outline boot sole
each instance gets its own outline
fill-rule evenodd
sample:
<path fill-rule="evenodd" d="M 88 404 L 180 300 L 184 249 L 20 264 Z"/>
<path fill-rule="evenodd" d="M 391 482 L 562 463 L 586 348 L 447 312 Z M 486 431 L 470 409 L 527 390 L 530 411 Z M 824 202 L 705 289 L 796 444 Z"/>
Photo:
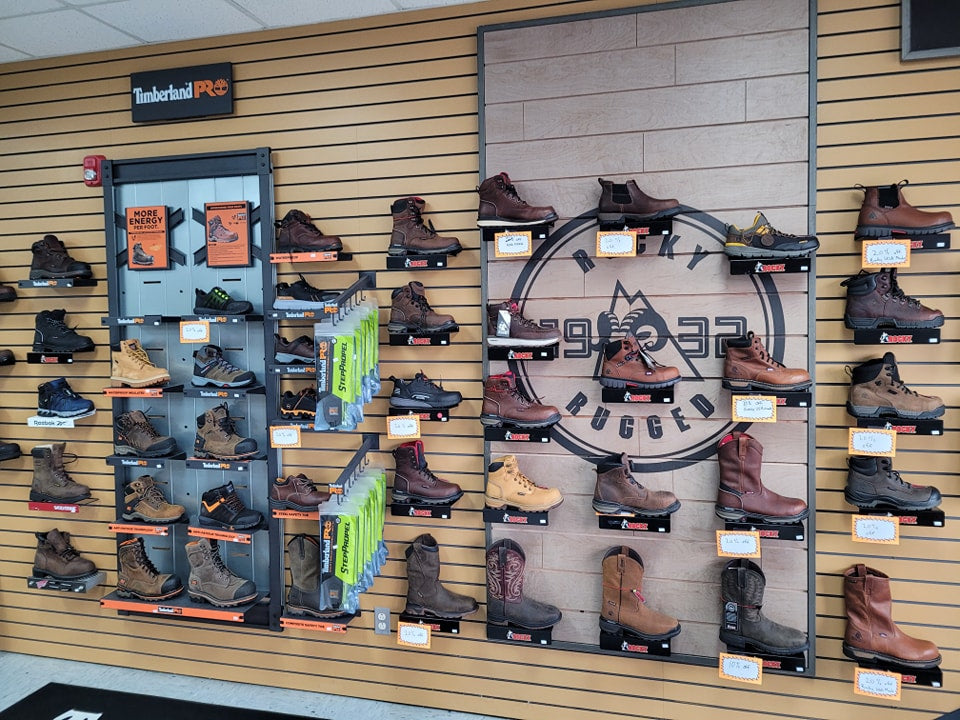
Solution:
<path fill-rule="evenodd" d="M 96 410 L 94 406 L 88 409 L 73 411 L 58 411 L 43 409 L 38 409 L 37 415 L 41 417 L 77 418 L 80 417 L 95 414 Z"/>
<path fill-rule="evenodd" d="M 148 602 L 157 602 L 175 597 L 183 592 L 183 587 L 181 586 L 174 591 L 160 595 L 145 595 L 129 590 L 123 590 L 119 588 L 116 591 L 117 596 L 123 598 L 133 598 Z"/>
<path fill-rule="evenodd" d="M 83 495 L 64 497 L 55 497 L 39 492 L 35 490 L 31 490 L 29 496 L 30 501 L 51 503 L 55 504 L 60 503 L 70 504 L 79 502 L 88 499 L 92 497 L 90 493 Z"/>
<path fill-rule="evenodd" d="M 205 317 L 212 316 L 244 316 L 254 311 L 252 310 L 248 310 L 241 312 L 233 311 L 229 311 L 225 309 L 220 309 L 198 306 L 193 306 L 193 314 Z"/>
<path fill-rule="evenodd" d="M 258 597 L 259 593 L 255 592 L 251 595 L 240 598 L 229 600 L 216 599 L 209 595 L 197 592 L 188 592 L 190 601 L 199 604 L 209 604 L 218 607 L 234 607 L 252 602 Z"/>
<path fill-rule="evenodd" d="M 8 451 L 0 452 L 0 461 L 15 459 L 21 456 L 21 451 L 17 448 Z"/>
<path fill-rule="evenodd" d="M 314 420 L 316 416 L 316 411 L 294 410 L 281 410 L 280 416 L 284 419 L 294 419 L 292 420 L 303 419 Z"/>
<path fill-rule="evenodd" d="M 234 524 L 228 524 L 217 521 L 204 516 L 200 515 L 197 520 L 201 526 L 227 530 L 227 531 L 246 530 L 259 527 L 262 523 L 262 519 L 257 521 L 256 523 Z"/>
<path fill-rule="evenodd" d="M 561 339 L 551 339 L 543 340 L 515 338 L 507 338 L 495 336 L 489 336 L 487 339 L 487 345 L 491 347 L 547 347 L 555 345 L 559 343 Z"/>
<path fill-rule="evenodd" d="M 459 325 L 455 322 L 449 323 L 449 322 L 435 328 L 425 328 L 413 326 L 401 323 L 388 323 L 388 334 L 421 334 L 425 335 L 436 334 L 447 332 L 455 332 L 459 331 Z"/>
<path fill-rule="evenodd" d="M 855 417 L 862 418 L 889 418 L 890 420 L 907 419 L 912 420 L 933 419 L 943 416 L 946 407 L 942 406 L 933 410 L 915 413 L 889 406 L 858 406 L 852 405 L 848 400 L 847 405 L 848 413 Z"/>
<path fill-rule="evenodd" d="M 552 213 L 542 219 L 526 221 L 521 221 L 504 218 L 498 216 L 482 218 L 478 217 L 477 224 L 478 227 L 524 227 L 533 226 L 555 222 L 559 217 L 556 213 Z"/>
<path fill-rule="evenodd" d="M 624 389 L 635 388 L 641 390 L 649 390 L 660 389 L 674 386 L 680 382 L 681 377 L 674 378 L 666 381 L 649 383 L 636 381 L 630 381 L 611 378 L 601 376 L 598 380 L 602 386 L 611 388 Z"/>
<path fill-rule="evenodd" d="M 179 451 L 176 446 L 172 448 L 160 451 L 155 451 L 143 450 L 127 445 L 115 445 L 115 455 L 130 455 L 138 457 L 153 458 L 166 457 L 177 454 Z"/>
<path fill-rule="evenodd" d="M 643 633 L 635 628 L 631 628 L 615 623 L 604 618 L 600 618 L 599 623 L 600 629 L 604 632 L 618 636 L 621 636 L 626 633 L 644 639 L 654 641 L 662 641 L 674 637 L 680 633 L 682 628 L 679 624 L 668 632 L 654 635 Z"/>
<path fill-rule="evenodd" d="M 32 347 L 32 352 L 45 353 L 66 353 L 91 352 L 96 349 L 94 344 L 90 343 L 79 347 L 56 347 L 48 345 L 39 345 L 34 344 Z"/>
<path fill-rule="evenodd" d="M 255 377 L 244 381 L 231 382 L 229 381 L 221 381 L 204 378 L 193 375 L 190 383 L 195 387 L 204 387 L 212 385 L 217 388 L 227 389 L 230 388 L 241 388 L 250 386 L 256 383 Z"/>
<path fill-rule="evenodd" d="M 462 246 L 458 243 L 456 244 L 451 244 L 443 248 L 427 249 L 411 249 L 401 246 L 392 246 L 388 247 L 388 255 L 396 257 L 398 256 L 417 255 L 439 255 L 443 254 L 456 255 L 462 251 Z"/>
<path fill-rule="evenodd" d="M 554 504 L 550 505 L 545 504 L 539 505 L 522 506 L 518 505 L 513 505 L 506 503 L 496 504 L 500 501 L 490 498 L 485 495 L 484 498 L 486 507 L 493 510 L 511 510 L 523 512 L 546 512 L 560 506 L 563 502 L 563 498 Z"/>
<path fill-rule="evenodd" d="M 855 318 L 845 314 L 844 319 L 845 326 L 849 329 L 879 329 L 883 328 L 898 329 L 926 329 L 942 327 L 944 324 L 944 317 L 940 317 L 927 321 L 904 321 L 890 317 L 868 318 Z"/>
<path fill-rule="evenodd" d="M 866 237 L 887 238 L 891 237 L 894 233 L 910 236 L 919 236 L 942 233 L 950 230 L 956 227 L 954 222 L 920 228 L 909 228 L 894 226 L 867 226 L 857 225 L 855 232 L 855 237 Z"/>
<path fill-rule="evenodd" d="M 748 639 L 721 629 L 719 635 L 721 641 L 725 643 L 728 647 L 743 650 L 750 648 L 766 653 L 777 655 L 792 655 L 805 652 L 809 650 L 809 642 L 805 643 L 801 646 L 790 648 L 772 646 L 753 639 Z"/>
<path fill-rule="evenodd" d="M 419 617 L 433 617 L 443 619 L 458 619 L 475 614 L 479 609 L 479 605 L 471 610 L 461 613 L 446 613 L 421 606 L 408 604 L 402 613 Z"/>
<path fill-rule="evenodd" d="M 922 504 L 905 504 L 897 499 L 883 496 L 869 496 L 871 497 L 860 496 L 845 490 L 844 495 L 846 502 L 853 506 L 873 508 L 880 506 L 887 507 L 897 511 L 901 511 L 916 512 L 933 509 L 939 506 L 940 501 L 933 501 Z"/>
<path fill-rule="evenodd" d="M 184 512 L 174 517 L 161 518 L 149 517 L 139 513 L 125 513 L 121 515 L 122 519 L 130 521 L 134 521 L 138 520 L 150 524 L 160 524 L 177 522 L 186 516 Z"/>
<path fill-rule="evenodd" d="M 275 253 L 280 254 L 307 253 L 340 252 L 344 249 L 342 243 L 336 243 L 326 247 L 311 247 L 291 245 L 289 246 L 277 246 Z"/>
<path fill-rule="evenodd" d="M 42 270 L 31 270 L 29 276 L 29 280 L 50 279 L 92 279 L 92 273 L 81 271 L 58 273 L 54 273 Z"/>
<path fill-rule="evenodd" d="M 734 258 L 763 259 L 767 258 L 774 259 L 801 258 L 808 257 L 815 252 L 818 248 L 816 247 L 804 250 L 800 249 L 792 250 L 779 250 L 760 248 L 747 245 L 725 245 L 724 251 L 727 256 Z"/>
<path fill-rule="evenodd" d="M 168 383 L 171 379 L 170 374 L 147 379 L 127 378 L 111 376 L 111 387 L 124 387 L 139 388 L 150 387 L 158 385 L 162 385 Z"/>
<path fill-rule="evenodd" d="M 803 512 L 793 516 L 768 516 L 757 514 L 751 514 L 738 509 L 725 507 L 717 505 L 715 508 L 715 512 L 718 517 L 727 521 L 735 522 L 754 521 L 773 524 L 786 524 L 801 521 L 807 518 L 809 514 L 809 508 Z"/>
<path fill-rule="evenodd" d="M 275 362 L 283 364 L 314 364 L 315 360 L 312 356 L 308 358 L 303 356 L 286 353 L 279 353 L 275 353 Z"/>
<path fill-rule="evenodd" d="M 677 511 L 682 506 L 678 500 L 666 508 L 662 509 L 649 509 L 633 507 L 615 503 L 602 503 L 594 501 L 591 506 L 597 513 L 609 515 L 618 515 L 622 514 L 635 515 L 646 517 L 665 517 Z"/>
<path fill-rule="evenodd" d="M 514 427 L 527 429 L 548 427 L 553 425 L 560 421 L 563 417 L 558 413 L 543 421 L 520 421 L 493 415 L 481 415 L 481 423 L 485 426 L 499 427 L 505 425 Z"/>
<path fill-rule="evenodd" d="M 430 498 L 392 491 L 391 503 L 406 504 L 413 504 L 436 505 L 440 506 L 445 505 L 452 505 L 464 495 L 462 490 L 456 495 L 445 498 Z"/>
<path fill-rule="evenodd" d="M 417 409 L 421 410 L 448 409 L 457 406 L 460 402 L 447 404 L 439 403 L 428 403 L 425 401 L 393 397 L 390 398 L 390 405 L 398 409 Z"/>
<path fill-rule="evenodd" d="M 270 507 L 274 509 L 284 509 L 310 513 L 318 511 L 318 505 L 309 506 L 301 505 L 288 501 L 279 501 L 271 499 L 268 502 Z"/>
<path fill-rule="evenodd" d="M 57 580 L 64 581 L 77 581 L 90 578 L 95 577 L 99 571 L 95 569 L 90 572 L 77 575 L 59 575 L 34 567 L 32 571 L 33 576 L 38 578 L 47 577 Z"/>
<path fill-rule="evenodd" d="M 214 454 L 195 448 L 193 456 L 199 459 L 224 460 L 234 460 L 255 459 L 260 453 L 259 449 L 247 453 L 231 455 L 225 454 Z"/>
<path fill-rule="evenodd" d="M 932 669 L 938 667 L 942 660 L 942 656 L 938 655 L 937 659 L 930 661 L 912 661 L 877 652 L 852 647 L 846 643 L 842 643 L 842 648 L 843 654 L 848 657 L 857 661 L 880 662 L 884 662 L 911 668 L 916 669 Z"/>
<path fill-rule="evenodd" d="M 511 626 L 526 630 L 545 630 L 554 627 L 562 618 L 559 618 L 555 623 L 532 625 L 522 625 L 516 622 L 512 622 L 507 619 L 492 618 L 488 613 L 487 622 L 490 624 L 500 626 Z"/>
<path fill-rule="evenodd" d="M 672 217 L 683 212 L 680 206 L 675 207 L 647 214 L 609 213 L 598 212 L 598 221 L 605 224 L 612 223 L 625 223 L 629 221 L 641 222 Z"/>
<path fill-rule="evenodd" d="M 322 611 L 310 608 L 285 604 L 285 614 L 295 616 L 310 616 L 319 618 L 332 620 L 347 617 L 352 617 L 351 613 L 332 611 Z"/>
<path fill-rule="evenodd" d="M 752 381 L 737 381 L 724 378 L 721 385 L 724 389 L 740 391 L 762 390 L 766 390 L 774 392 L 796 392 L 808 390 L 812 385 L 812 380 L 806 382 L 793 385 L 782 385 Z"/>

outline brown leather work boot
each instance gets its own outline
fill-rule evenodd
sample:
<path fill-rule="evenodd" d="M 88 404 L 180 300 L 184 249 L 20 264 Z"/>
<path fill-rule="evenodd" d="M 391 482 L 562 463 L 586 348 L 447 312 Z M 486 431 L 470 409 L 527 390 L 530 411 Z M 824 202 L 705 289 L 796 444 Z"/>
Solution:
<path fill-rule="evenodd" d="M 245 438 L 237 433 L 234 418 L 230 417 L 227 403 L 222 403 L 197 417 L 197 427 L 194 452 L 197 457 L 210 457 L 218 459 L 243 459 L 255 456 L 259 452 L 256 440 L 252 438 Z"/>
<path fill-rule="evenodd" d="M 559 343 L 562 338 L 562 334 L 559 328 L 545 328 L 523 316 L 517 303 L 513 299 L 499 303 L 491 303 L 487 305 L 487 315 L 488 325 L 487 344 L 492 347 L 545 347 Z M 509 321 L 501 317 L 501 310 L 509 315 Z"/>
<path fill-rule="evenodd" d="M 412 196 L 398 199 L 391 206 L 393 221 L 393 228 L 388 251 L 389 255 L 400 256 L 410 254 L 458 254 L 462 249 L 459 239 L 452 237 L 444 237 L 437 234 L 431 221 L 424 223 L 422 216 L 425 203 L 422 198 Z"/>
<path fill-rule="evenodd" d="M 269 493 L 269 505 L 274 508 L 299 510 L 305 512 L 314 512 L 319 505 L 330 499 L 330 493 L 318 490 L 315 484 L 305 474 L 301 474 L 288 476 L 284 479 L 277 478 L 271 485 Z"/>
<path fill-rule="evenodd" d="M 230 230 L 223 225 L 220 216 L 214 216 L 207 221 L 208 227 L 208 239 L 213 242 L 221 242 L 228 243 L 237 241 L 239 237 L 237 233 Z"/>
<path fill-rule="evenodd" d="M 849 278 L 840 284 L 848 289 L 844 319 L 847 329 L 857 329 L 887 327 L 902 328 L 935 328 L 944 325 L 943 312 L 923 306 L 920 301 L 905 294 L 898 284 L 896 268 L 885 269 L 873 274 L 862 270 L 859 274 Z"/>
<path fill-rule="evenodd" d="M 769 355 L 761 338 L 751 331 L 745 336 L 727 339 L 723 372 L 722 387 L 736 391 L 768 390 L 784 392 L 806 390 L 813 383 L 807 370 L 788 368 Z"/>
<path fill-rule="evenodd" d="M 942 498 L 937 487 L 917 485 L 903 481 L 899 472 L 893 469 L 891 459 L 885 457 L 851 456 L 848 460 L 848 474 L 844 494 L 845 499 L 849 504 L 859 507 L 891 507 L 904 512 L 916 512 L 933 509 L 940 505 Z"/>
<path fill-rule="evenodd" d="M 339 251 L 343 249 L 342 240 L 337 236 L 327 236 L 312 222 L 310 216 L 299 210 L 294 209 L 287 212 L 283 219 L 274 223 L 279 230 L 275 251 L 282 253 Z"/>
<path fill-rule="evenodd" d="M 516 384 L 516 378 L 511 371 L 502 374 L 489 376 L 484 383 L 484 393 L 481 417 L 481 421 L 483 425 L 499 426 L 506 424 L 524 428 L 536 428 L 550 426 L 560 421 L 561 415 L 558 408 L 531 401 Z"/>
<path fill-rule="evenodd" d="M 681 627 L 677 619 L 647 607 L 643 592 L 644 567 L 640 554 L 627 546 L 617 546 L 608 550 L 602 561 L 602 604 L 599 622 L 601 631 L 621 636 L 626 632 L 651 641 L 661 641 L 679 635 Z"/>
<path fill-rule="evenodd" d="M 144 412 L 138 410 L 123 413 L 115 418 L 114 425 L 114 435 L 115 453 L 119 455 L 134 455 L 144 457 L 160 457 L 176 454 L 180 452 L 175 439 L 169 436 L 162 436 L 154 427 Z"/>
<path fill-rule="evenodd" d="M 392 304 L 388 327 L 388 332 L 394 334 L 410 333 L 417 334 L 425 334 L 455 331 L 459 328 L 452 315 L 435 313 L 426 298 L 424 286 L 419 282 L 413 281 L 408 284 L 392 291 Z"/>
<path fill-rule="evenodd" d="M 51 577 L 57 580 L 75 580 L 88 577 L 96 573 L 97 569 L 93 562 L 80 556 L 71 543 L 69 533 L 53 529 L 45 533 L 39 532 L 35 533 L 38 542 L 32 572 L 34 577 Z"/>
<path fill-rule="evenodd" d="M 520 198 L 508 175 L 504 172 L 484 180 L 477 189 L 479 194 L 478 227 L 515 227 L 551 223 L 558 219 L 558 215 L 552 206 L 535 207 L 529 205 Z"/>
<path fill-rule="evenodd" d="M 156 523 L 175 522 L 185 514 L 185 506 L 172 504 L 168 502 L 155 482 L 153 477 L 149 475 L 144 475 L 129 481 L 124 485 L 124 510 L 121 517 L 126 520 L 138 520 L 149 523 Z"/>
<path fill-rule="evenodd" d="M 118 549 L 118 564 L 117 595 L 123 598 L 133 597 L 141 600 L 153 602 L 171 598 L 181 594 L 183 587 L 180 579 L 176 574 L 160 573 L 153 564 L 146 552 L 142 537 L 139 536 L 122 542 Z"/>
<path fill-rule="evenodd" d="M 64 503 L 76 503 L 91 497 L 88 486 L 75 482 L 65 469 L 63 462 L 65 443 L 54 443 L 36 446 L 31 451 L 34 469 L 29 499 L 35 502 Z"/>
<path fill-rule="evenodd" d="M 33 257 L 31 262 L 30 279 L 57 279 L 64 278 L 87 279 L 92 278 L 92 269 L 88 263 L 73 259 L 68 253 L 64 245 L 55 235 L 47 234 L 39 241 L 33 243 L 32 248 Z"/>
<path fill-rule="evenodd" d="M 887 417 L 910 419 L 932 419 L 942 416 L 946 409 L 940 397 L 922 395 L 910 389 L 901 381 L 894 353 L 886 352 L 882 358 L 872 359 L 854 368 L 847 368 L 851 375 L 851 385 L 847 408 L 851 415 L 864 418 Z"/>
<path fill-rule="evenodd" d="M 670 387 L 680 382 L 681 378 L 677 367 L 661 365 L 641 346 L 635 336 L 629 335 L 622 339 L 613 339 L 604 345 L 604 355 L 599 381 L 602 386 L 616 388 L 627 388 L 654 389 Z"/>
<path fill-rule="evenodd" d="M 501 539 L 490 546 L 486 553 L 487 605 L 487 622 L 501 626 L 511 625 L 527 629 L 545 629 L 556 625 L 562 618 L 562 612 L 555 606 L 535 600 L 524 594 L 525 555 L 521 546 L 513 540 Z"/>
<path fill-rule="evenodd" d="M 186 554 L 191 568 L 188 580 L 188 593 L 191 601 L 201 603 L 206 602 L 218 607 L 233 607 L 255 600 L 258 594 L 255 584 L 250 580 L 244 579 L 230 570 L 224 562 L 220 553 L 218 541 L 214 539 L 201 538 L 185 545 Z"/>
<path fill-rule="evenodd" d="M 440 566 L 439 549 L 437 542 L 431 534 L 423 534 L 414 539 L 406 551 L 408 588 L 404 613 L 419 616 L 428 616 L 452 619 L 458 619 L 478 611 L 480 605 L 471 597 L 452 592 L 443 586 L 439 579 Z"/>
<path fill-rule="evenodd" d="M 859 563 L 844 572 L 844 595 L 847 623 L 842 649 L 845 656 L 860 661 L 881 661 L 918 669 L 936 668 L 941 662 L 941 656 L 935 643 L 906 635 L 892 619 L 892 600 L 888 575 Z"/>
<path fill-rule="evenodd" d="M 519 470 L 516 456 L 510 455 L 495 459 L 488 467 L 488 473 L 485 491 L 485 503 L 487 507 L 498 509 L 511 508 L 526 512 L 544 512 L 559 506 L 564 501 L 559 489 L 540 486 L 533 482 Z"/>
<path fill-rule="evenodd" d="M 855 233 L 857 237 L 871 237 L 886 238 L 896 234 L 911 236 L 919 236 L 946 232 L 955 227 L 951 214 L 945 211 L 935 212 L 920 210 L 909 205 L 903 196 L 902 187 L 909 182 L 903 179 L 900 183 L 879 187 L 855 186 L 864 191 L 865 195 L 858 219 L 858 223 Z"/>
<path fill-rule="evenodd" d="M 782 496 L 764 487 L 761 477 L 762 445 L 746 433 L 734 432 L 725 436 L 718 444 L 718 457 L 720 473 L 716 514 L 724 520 L 737 522 L 749 517 L 772 523 L 789 523 L 805 519 L 809 512 L 807 505 L 802 499 Z"/>
<path fill-rule="evenodd" d="M 402 444 L 393 450 L 396 466 L 392 495 L 392 501 L 396 503 L 417 503 L 435 505 L 445 505 L 452 504 L 462 496 L 463 492 L 459 485 L 443 480 L 432 473 L 428 468 L 422 441 L 416 440 Z"/>
<path fill-rule="evenodd" d="M 647 489 L 631 475 L 629 458 L 626 453 L 610 455 L 601 462 L 596 469 L 597 477 L 592 505 L 595 511 L 602 514 L 621 514 L 625 513 L 653 517 L 663 517 L 675 512 L 682 506 L 674 494 L 668 491 L 655 491 Z"/>
<path fill-rule="evenodd" d="M 677 199 L 659 199 L 646 195 L 632 179 L 623 184 L 597 178 L 602 189 L 598 209 L 598 218 L 601 223 L 620 223 L 629 220 L 643 221 L 671 217 L 682 211 Z"/>

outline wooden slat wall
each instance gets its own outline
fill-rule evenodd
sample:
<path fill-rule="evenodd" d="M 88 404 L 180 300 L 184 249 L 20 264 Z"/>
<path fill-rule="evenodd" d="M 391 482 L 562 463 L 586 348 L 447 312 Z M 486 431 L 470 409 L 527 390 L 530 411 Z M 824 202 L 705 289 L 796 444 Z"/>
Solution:
<path fill-rule="evenodd" d="M 35 406 L 35 385 L 57 372 L 22 362 L 32 340 L 33 317 L 40 309 L 67 306 L 70 320 L 101 345 L 92 359 L 64 369 L 76 389 L 97 402 L 99 414 L 65 436 L 79 460 L 70 470 L 92 488 L 99 504 L 70 519 L 26 512 L 30 457 L 0 466 L 0 649 L 525 718 L 688 718 L 803 717 L 841 720 L 867 707 L 876 719 L 929 718 L 957 706 L 958 629 L 954 528 L 911 532 L 891 559 L 865 554 L 844 536 L 847 509 L 841 498 L 842 365 L 861 358 L 843 335 L 838 278 L 857 269 L 851 232 L 858 200 L 850 185 L 911 177 L 913 204 L 952 208 L 958 159 L 955 129 L 960 77 L 957 61 L 897 62 L 897 3 L 822 2 L 818 224 L 824 247 L 818 291 L 820 400 L 818 442 L 820 528 L 817 590 L 818 680 L 767 676 L 761 689 L 718 682 L 715 669 L 488 643 L 478 621 L 466 622 L 461 638 L 435 637 L 432 651 L 401 650 L 391 638 L 373 635 L 369 611 L 343 637 L 178 623 L 168 619 L 129 619 L 98 609 L 97 595 L 69 597 L 26 589 L 24 579 L 33 563 L 33 532 L 58 526 L 73 533 L 78 548 L 108 572 L 108 584 L 115 582 L 115 543 L 105 526 L 113 518 L 112 481 L 101 459 L 111 450 L 110 405 L 97 396 L 109 377 L 104 287 L 74 291 L 65 298 L 24 290 L 0 323 L 0 347 L 12 347 L 21 362 L 0 372 L 0 437 L 18 441 L 26 452 L 52 436 L 24 425 Z M 450 424 L 426 430 L 430 467 L 468 490 L 451 523 L 391 521 L 386 531 L 392 558 L 362 606 L 402 609 L 406 586 L 402 550 L 419 531 L 432 531 L 443 546 L 443 577 L 455 589 L 484 599 L 481 438 L 477 415 L 481 393 L 479 238 L 475 226 L 477 167 L 476 27 L 482 25 L 626 6 L 622 0 L 567 2 L 494 0 L 480 4 L 332 24 L 0 66 L 0 280 L 26 278 L 32 241 L 52 231 L 104 278 L 102 195 L 80 184 L 80 159 L 91 152 L 126 158 L 268 146 L 274 148 L 277 214 L 296 206 L 312 214 L 325 231 L 342 235 L 355 261 L 309 278 L 319 287 L 341 287 L 360 269 L 381 269 L 390 228 L 389 203 L 398 196 L 421 194 L 438 229 L 459 235 L 466 248 L 449 271 L 434 274 L 380 273 L 377 297 L 387 307 L 390 289 L 416 277 L 427 283 L 432 304 L 455 315 L 463 327 L 452 346 L 426 355 L 411 349 L 383 349 L 382 374 L 408 375 L 420 368 L 463 392 L 466 399 Z M 946 690 L 908 690 L 900 705 L 866 701 L 851 694 L 852 665 L 841 658 L 842 610 L 838 574 L 856 557 L 866 557 L 896 578 L 897 616 L 912 632 L 936 639 L 944 653 Z M 150 126 L 129 123 L 127 76 L 131 71 L 223 61 L 235 62 L 236 116 Z M 945 439 L 907 441 L 897 466 L 914 477 L 939 483 L 952 521 L 957 517 L 956 462 L 949 432 Z M 948 428 L 958 400 L 946 363 L 958 361 L 952 342 L 929 351 L 902 352 L 907 380 L 945 396 Z M 289 453 L 288 461 L 324 480 L 333 476 L 356 439 L 322 436 L 310 445 L 339 451 Z M 918 277 L 909 285 L 949 310 L 951 252 L 917 260 L 907 276 L 942 273 L 940 291 Z M 386 400 L 375 402 L 368 427 L 380 431 Z M 912 93 L 911 103 L 884 100 L 899 93 Z M 948 320 L 944 338 L 956 340 Z"/>

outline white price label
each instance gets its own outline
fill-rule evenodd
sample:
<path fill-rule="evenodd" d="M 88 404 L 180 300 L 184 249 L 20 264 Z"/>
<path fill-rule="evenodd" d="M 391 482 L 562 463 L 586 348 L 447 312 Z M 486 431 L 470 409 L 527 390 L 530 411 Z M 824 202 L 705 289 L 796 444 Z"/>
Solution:
<path fill-rule="evenodd" d="M 497 233 L 494 235 L 495 253 L 495 257 L 520 257 L 532 255 L 532 233 L 529 231 L 509 231 Z"/>
<path fill-rule="evenodd" d="M 732 420 L 739 422 L 777 422 L 777 398 L 773 396 L 755 396 L 733 395 L 732 400 Z"/>
<path fill-rule="evenodd" d="M 717 546 L 717 554 L 721 557 L 761 557 L 759 531 L 718 531 L 716 532 Z"/>
<path fill-rule="evenodd" d="M 849 428 L 848 448 L 849 454 L 871 456 L 894 457 L 896 453 L 896 431 L 883 429 Z"/>
<path fill-rule="evenodd" d="M 762 684 L 763 665 L 761 658 L 721 653 L 719 657 L 719 674 L 720 678 L 755 684 Z"/>
<path fill-rule="evenodd" d="M 278 448 L 298 448 L 301 444 L 301 429 L 297 426 L 276 426 L 270 428 L 270 441 L 271 447 Z"/>
<path fill-rule="evenodd" d="M 416 623 L 399 622 L 397 632 L 397 641 L 399 645 L 428 649 L 431 647 L 431 636 L 432 630 L 429 625 L 423 625 Z"/>
<path fill-rule="evenodd" d="M 854 680 L 854 692 L 858 694 L 891 700 L 900 700 L 902 675 L 900 673 L 861 668 L 857 667 L 855 671 Z"/>
<path fill-rule="evenodd" d="M 909 267 L 910 263 L 911 243 L 910 239 L 896 240 L 864 240 L 862 248 L 862 267 L 867 268 L 900 267 Z"/>
<path fill-rule="evenodd" d="M 899 544 L 899 518 L 895 517 L 860 515 L 853 515 L 852 520 L 852 541 L 859 542 L 886 544 Z"/>
<path fill-rule="evenodd" d="M 387 416 L 387 434 L 389 439 L 415 439 L 421 437 L 420 419 L 418 415 L 404 415 L 400 416 Z"/>
<path fill-rule="evenodd" d="M 597 238 L 596 253 L 598 257 L 631 257 L 636 256 L 636 231 L 597 231 Z"/>
<path fill-rule="evenodd" d="M 210 336 L 210 323 L 206 320 L 193 320 L 189 321 L 181 321 L 180 326 L 180 343 L 205 343 L 209 342 Z"/>

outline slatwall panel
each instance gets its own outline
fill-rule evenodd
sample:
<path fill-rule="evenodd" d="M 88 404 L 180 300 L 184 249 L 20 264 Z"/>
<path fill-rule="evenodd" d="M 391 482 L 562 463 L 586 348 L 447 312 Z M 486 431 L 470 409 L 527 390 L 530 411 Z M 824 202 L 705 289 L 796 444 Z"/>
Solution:
<path fill-rule="evenodd" d="M 495 2 L 325 25 L 0 66 L 0 281 L 27 277 L 31 242 L 52 231 L 104 278 L 102 195 L 79 183 L 81 157 L 95 151 L 117 159 L 271 146 L 274 150 L 277 215 L 295 206 L 313 215 L 324 232 L 341 234 L 356 260 L 308 278 L 319 287 L 342 287 L 361 269 L 381 270 L 390 228 L 389 203 L 398 196 L 422 194 L 437 229 L 460 237 L 466 248 L 449 271 L 434 274 L 380 273 L 376 296 L 387 307 L 390 289 L 416 277 L 425 280 L 432 304 L 455 315 L 463 327 L 452 346 L 429 354 L 383 347 L 383 374 L 410 375 L 420 367 L 466 395 L 455 419 L 425 437 L 431 468 L 468 490 L 451 523 L 391 521 L 386 531 L 392 558 L 362 607 L 403 608 L 406 584 L 402 550 L 424 528 L 434 533 L 442 545 L 443 577 L 454 589 L 483 599 L 482 446 L 479 423 L 465 418 L 478 414 L 481 394 L 478 232 L 474 228 L 477 173 L 476 27 L 483 25 L 621 7 L 625 2 Z M 342 637 L 125 618 L 99 609 L 96 596 L 66 596 L 26 590 L 24 579 L 33 563 L 34 532 L 57 526 L 74 534 L 76 545 L 115 581 L 115 542 L 105 527 L 114 518 L 112 477 L 101 459 L 111 451 L 109 404 L 96 395 L 109 381 L 109 355 L 98 319 L 106 313 L 105 289 L 101 287 L 60 297 L 24 290 L 0 323 L 0 347 L 12 347 L 20 362 L 0 371 L 0 437 L 18 441 L 26 452 L 51 434 L 26 428 L 25 419 L 35 408 L 35 386 L 56 372 L 22 362 L 32 340 L 33 316 L 43 308 L 67 307 L 70 320 L 100 345 L 92 358 L 65 369 L 75 389 L 98 402 L 98 414 L 64 437 L 80 459 L 69 469 L 79 481 L 90 484 L 99 503 L 71 519 L 26 513 L 31 470 L 29 457 L 0 466 L 0 649 L 526 718 L 715 718 L 774 717 L 847 718 L 852 713 L 851 664 L 838 659 L 842 625 L 837 574 L 857 551 L 841 534 L 846 510 L 839 495 L 841 459 L 836 427 L 843 427 L 841 381 L 831 390 L 829 352 L 850 352 L 846 345 L 823 342 L 822 402 L 818 465 L 824 468 L 818 505 L 825 508 L 818 581 L 819 680 L 768 676 L 760 689 L 719 683 L 714 669 L 488 643 L 477 620 L 465 623 L 462 638 L 435 637 L 431 651 L 400 650 L 392 638 L 373 635 L 369 611 Z M 839 174 L 818 197 L 820 233 L 844 252 L 821 264 L 836 276 L 821 281 L 822 317 L 840 317 L 836 278 L 856 269 L 850 239 L 856 196 L 847 189 L 854 182 L 890 182 L 886 169 L 871 167 L 869 179 L 850 164 L 874 165 L 882 149 L 891 171 L 920 183 L 912 196 L 919 205 L 950 206 L 950 179 L 956 177 L 956 139 L 924 125 L 926 115 L 947 114 L 943 127 L 956 118 L 958 77 L 951 60 L 912 63 L 902 75 L 896 59 L 896 7 L 821 15 L 824 53 L 863 55 L 837 60 L 834 75 L 871 77 L 823 82 L 821 114 L 852 146 L 820 149 L 821 172 Z M 910 541 L 882 569 L 897 577 L 898 617 L 942 645 L 948 690 L 908 692 L 899 707 L 867 702 L 877 720 L 927 718 L 956 706 L 957 631 L 955 565 L 930 561 L 955 556 L 948 542 Z M 237 102 L 234 117 L 145 126 L 130 124 L 127 75 L 135 70 L 234 61 Z M 288 453 L 288 462 L 324 481 L 332 478 L 357 440 L 324 436 L 309 443 L 333 451 Z M 899 463 L 920 478 L 936 476 L 956 513 L 956 491 L 939 475 L 956 472 L 953 454 L 942 452 Z M 922 377 L 949 384 L 950 374 L 937 361 Z M 916 106 L 882 100 L 897 92 L 919 92 Z M 386 399 L 374 403 L 369 428 L 380 430 Z M 817 326 L 820 337 L 843 339 L 837 320 L 834 331 Z M 940 270 L 953 254 L 922 261 Z M 898 123 L 905 123 L 913 142 L 899 142 Z M 949 525 L 934 537 L 956 539 Z M 953 345 L 937 348 L 945 358 Z"/>

